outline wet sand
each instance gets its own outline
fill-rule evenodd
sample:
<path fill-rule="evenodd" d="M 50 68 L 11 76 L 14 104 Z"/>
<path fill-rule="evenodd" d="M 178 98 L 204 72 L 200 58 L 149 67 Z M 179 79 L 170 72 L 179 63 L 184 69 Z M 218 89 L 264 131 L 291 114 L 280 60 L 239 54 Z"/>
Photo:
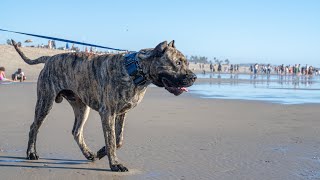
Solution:
<path fill-rule="evenodd" d="M 85 160 L 71 134 L 74 116 L 72 110 L 68 103 L 64 101 L 60 104 L 55 104 L 47 119 L 42 126 L 39 133 L 37 148 L 40 157 L 39 161 L 29 161 L 24 159 L 27 143 L 29 128 L 33 120 L 36 97 L 36 83 L 18 83 L 10 85 L 0 85 L 0 97 L 1 101 L 0 110 L 0 171 L 1 179 L 221 179 L 258 179 L 262 180 L 279 179 L 283 180 L 308 179 L 320 179 L 320 134 L 319 127 L 320 105 L 283 105 L 249 101 L 201 99 L 189 93 L 176 97 L 159 88 L 149 88 L 145 97 L 141 104 L 131 111 L 128 115 L 125 131 L 124 145 L 118 152 L 118 157 L 131 171 L 127 173 L 116 173 L 109 170 L 107 158 L 92 163 Z M 99 117 L 96 112 L 91 111 L 88 122 L 85 127 L 84 134 L 87 143 L 95 152 L 103 146 L 103 135 Z"/>

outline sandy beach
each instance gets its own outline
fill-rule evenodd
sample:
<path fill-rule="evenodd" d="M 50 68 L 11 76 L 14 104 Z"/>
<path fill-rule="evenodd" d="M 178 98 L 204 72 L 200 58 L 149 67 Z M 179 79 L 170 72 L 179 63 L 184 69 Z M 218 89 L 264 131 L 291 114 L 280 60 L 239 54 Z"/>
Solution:
<path fill-rule="evenodd" d="M 43 67 L 43 64 L 35 65 L 30 66 L 23 61 L 18 54 L 14 49 L 13 46 L 5 45 L 0 45 L 0 66 L 4 66 L 6 68 L 6 72 L 7 78 L 11 78 L 11 74 L 13 74 L 18 68 L 22 68 L 23 72 L 26 74 L 27 78 L 29 81 L 33 81 L 37 79 L 40 72 Z M 59 50 L 54 50 L 43 48 L 23 47 L 24 52 L 27 54 L 30 59 L 39 58 L 37 57 L 44 56 L 51 56 L 57 54 L 64 53 L 67 51 Z"/>
<path fill-rule="evenodd" d="M 284 105 L 254 101 L 203 99 L 189 93 L 185 93 L 178 97 L 170 94 L 162 88 L 150 87 L 141 104 L 129 112 L 125 129 L 124 147 L 117 151 L 119 159 L 130 169 L 129 173 L 116 173 L 109 170 L 107 158 L 93 162 L 87 161 L 81 153 L 71 133 L 74 119 L 71 106 L 65 101 L 60 104 L 55 104 L 40 130 L 37 143 L 37 149 L 40 157 L 39 161 L 30 161 L 25 159 L 29 128 L 33 120 L 36 97 L 36 77 L 41 67 L 34 67 L 26 65 L 22 67 L 33 79 L 23 83 L 5 84 L 0 84 L 0 128 L 0 179 L 138 179 L 217 179 L 222 180 L 251 179 L 268 180 L 272 179 L 287 180 L 320 179 L 320 133 L 319 128 L 320 104 Z M 95 151 L 99 150 L 104 144 L 102 130 L 99 116 L 96 112 L 91 111 L 84 133 L 87 144 Z M 23 61 L 10 50 L 2 51 L 0 55 L 0 65 L 8 68 L 8 74 L 18 66 L 23 65 Z M 36 57 L 42 54 L 36 49 L 32 49 L 25 54 Z M 51 51 L 43 54 L 52 53 L 59 53 Z"/>

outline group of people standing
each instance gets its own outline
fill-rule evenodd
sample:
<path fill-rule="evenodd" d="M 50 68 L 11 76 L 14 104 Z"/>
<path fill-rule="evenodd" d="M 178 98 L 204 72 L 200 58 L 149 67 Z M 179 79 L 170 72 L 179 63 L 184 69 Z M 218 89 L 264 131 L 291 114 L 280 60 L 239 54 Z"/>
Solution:
<path fill-rule="evenodd" d="M 276 70 L 277 74 L 286 75 L 309 75 L 318 74 L 319 72 L 319 71 L 314 69 L 313 66 L 309 66 L 307 63 L 305 66 L 301 66 L 300 64 L 296 64 L 292 66 L 288 65 L 289 66 L 284 66 L 282 63 L 282 65 L 275 67 L 275 72 Z"/>
<path fill-rule="evenodd" d="M 319 70 L 317 70 L 312 66 L 310 66 L 307 64 L 304 66 L 299 65 L 301 64 L 289 65 L 285 66 L 284 64 L 277 66 L 271 66 L 270 64 L 266 65 L 260 65 L 256 63 L 256 64 L 250 66 L 250 72 L 256 75 L 257 74 L 271 74 L 272 70 L 277 74 L 280 75 L 317 75 L 319 74 Z"/>
<path fill-rule="evenodd" d="M 56 44 L 54 40 L 49 40 L 48 43 L 48 49 L 56 49 Z"/>
<path fill-rule="evenodd" d="M 225 71 L 228 72 L 232 73 L 239 72 L 239 69 L 240 65 L 238 64 L 231 64 L 230 67 L 225 67 Z M 211 63 L 210 64 L 210 72 L 214 72 L 218 71 L 217 72 L 221 73 L 222 71 L 222 66 L 220 62 L 217 66 L 217 70 L 216 69 L 216 67 L 215 69 L 216 65 Z"/>
<path fill-rule="evenodd" d="M 256 64 L 250 66 L 250 72 L 254 74 L 255 75 L 259 73 L 264 74 L 271 74 L 272 68 L 272 66 L 270 64 L 266 65 L 262 65 L 258 66 L 260 65 L 256 63 Z"/>

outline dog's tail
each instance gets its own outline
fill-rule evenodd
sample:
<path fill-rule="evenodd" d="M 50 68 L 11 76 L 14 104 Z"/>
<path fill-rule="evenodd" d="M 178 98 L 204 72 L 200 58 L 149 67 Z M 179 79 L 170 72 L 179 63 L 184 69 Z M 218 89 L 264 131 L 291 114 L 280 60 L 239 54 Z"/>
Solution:
<path fill-rule="evenodd" d="M 25 56 L 25 55 L 20 49 L 17 44 L 14 40 L 10 40 L 12 41 L 12 44 L 18 53 L 21 57 L 27 64 L 32 65 L 43 63 L 44 63 L 52 56 L 43 56 L 36 59 L 32 60 Z"/>

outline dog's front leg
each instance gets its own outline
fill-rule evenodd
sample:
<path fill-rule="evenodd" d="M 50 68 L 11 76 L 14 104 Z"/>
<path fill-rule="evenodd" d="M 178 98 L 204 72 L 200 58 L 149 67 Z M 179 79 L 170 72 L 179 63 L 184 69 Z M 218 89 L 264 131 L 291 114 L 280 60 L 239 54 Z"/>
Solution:
<path fill-rule="evenodd" d="M 116 144 L 115 125 L 115 119 L 116 115 L 104 112 L 102 113 L 100 113 L 102 124 L 103 132 L 104 134 L 106 147 L 105 150 L 109 160 L 109 164 L 112 171 L 115 171 L 124 172 L 129 170 L 119 162 L 116 155 Z"/>
<path fill-rule="evenodd" d="M 116 142 L 116 146 L 118 150 L 122 145 L 123 143 L 123 133 L 125 121 L 125 115 L 127 114 L 120 114 L 122 115 L 117 115 L 115 121 L 115 126 Z M 105 156 L 107 155 L 106 152 L 106 146 L 103 146 L 97 153 L 96 158 L 101 159 Z"/>
<path fill-rule="evenodd" d="M 126 114 L 121 114 L 116 117 L 115 127 L 116 139 L 116 146 L 118 150 L 123 144 L 123 136 L 124 132 L 122 131 L 124 131 L 125 117 Z"/>

